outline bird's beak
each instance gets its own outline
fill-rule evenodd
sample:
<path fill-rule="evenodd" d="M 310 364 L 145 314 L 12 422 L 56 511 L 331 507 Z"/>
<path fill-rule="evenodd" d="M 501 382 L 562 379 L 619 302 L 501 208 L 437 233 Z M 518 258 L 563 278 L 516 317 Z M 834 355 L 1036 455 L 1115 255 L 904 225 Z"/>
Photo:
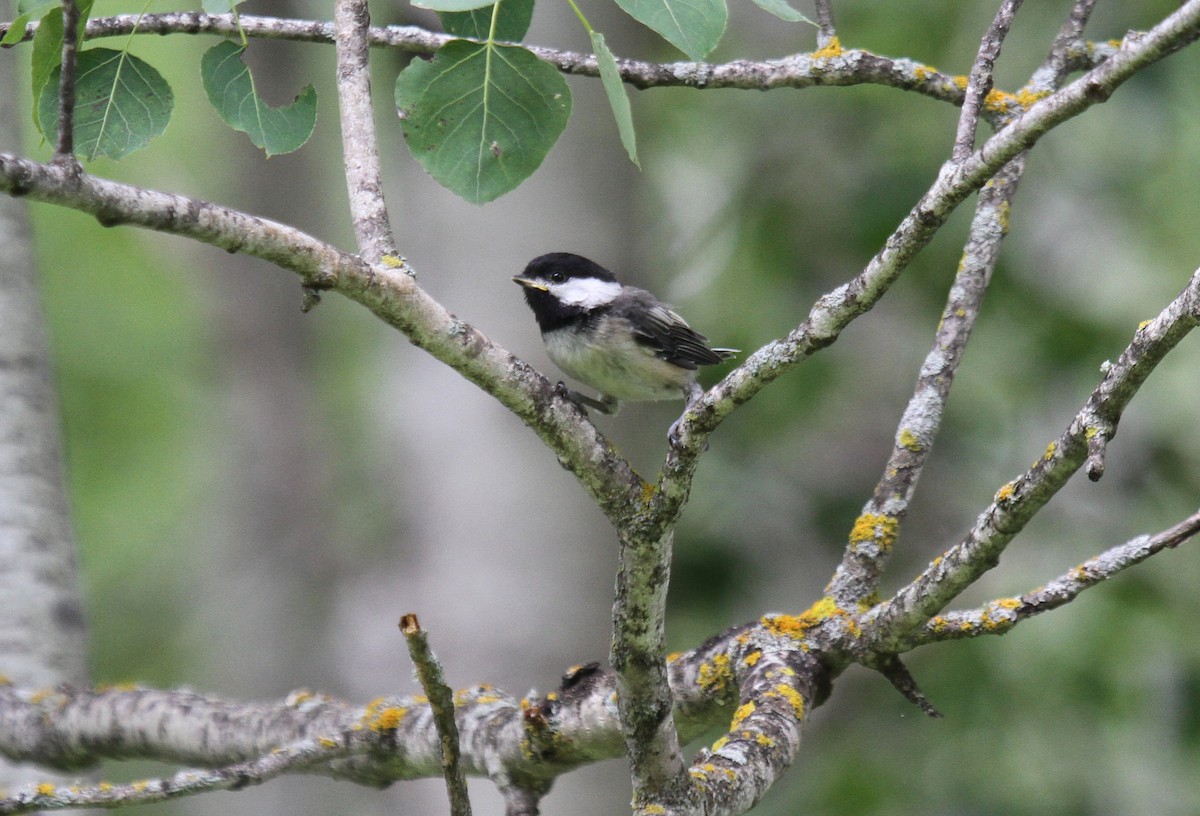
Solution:
<path fill-rule="evenodd" d="M 526 288 L 542 291 L 548 291 L 549 287 L 545 283 L 527 278 L 515 276 L 511 279 L 516 283 Z"/>

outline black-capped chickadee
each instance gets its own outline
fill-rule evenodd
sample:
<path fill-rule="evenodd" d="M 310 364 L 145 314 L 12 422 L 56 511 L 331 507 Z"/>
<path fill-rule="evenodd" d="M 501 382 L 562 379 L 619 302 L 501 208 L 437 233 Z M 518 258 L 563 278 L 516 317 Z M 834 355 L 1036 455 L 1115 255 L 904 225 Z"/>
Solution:
<path fill-rule="evenodd" d="M 616 414 L 620 401 L 651 401 L 686 398 L 688 408 L 704 391 L 694 378 L 699 365 L 717 365 L 737 353 L 736 349 L 714 348 L 680 316 L 644 289 L 621 285 L 610 271 L 583 257 L 569 253 L 551 253 L 532 259 L 522 274 L 512 279 L 524 288 L 524 296 L 539 326 L 549 358 L 567 375 L 601 392 L 599 401 L 569 390 L 570 399 L 608 414 Z"/>

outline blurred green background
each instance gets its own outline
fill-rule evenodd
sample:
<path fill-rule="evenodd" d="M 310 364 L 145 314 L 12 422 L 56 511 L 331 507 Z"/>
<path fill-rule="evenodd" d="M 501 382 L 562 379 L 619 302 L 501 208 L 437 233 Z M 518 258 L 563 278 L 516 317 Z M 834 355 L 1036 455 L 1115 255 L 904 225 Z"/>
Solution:
<path fill-rule="evenodd" d="M 305 316 L 296 279 L 261 262 L 135 229 L 106 230 L 76 214 L 40 205 L 32 209 L 66 427 L 70 488 L 82 552 L 94 681 L 181 685 L 236 699 L 274 699 L 305 686 L 357 701 L 416 689 L 395 623 L 402 612 L 418 612 L 455 686 L 491 681 L 515 694 L 552 688 L 568 665 L 606 657 L 616 543 L 600 514 L 532 434 L 492 401 L 356 306 L 331 296 Z M 752 350 L 794 327 L 818 296 L 857 273 L 934 178 L 952 143 L 957 109 L 891 88 L 866 87 L 771 91 L 631 91 L 643 171 L 626 162 L 597 81 L 571 77 L 576 109 L 565 136 L 536 175 L 517 191 L 481 209 L 458 201 L 426 177 L 406 153 L 391 108 L 391 87 L 407 56 L 375 51 L 375 84 L 394 227 L 424 286 L 455 313 L 556 378 L 511 275 L 543 251 L 577 250 L 669 299 L 716 343 Z M 795 768 L 758 808 L 761 814 L 1193 814 L 1200 810 L 1200 561 L 1191 545 L 1164 554 L 1003 638 L 938 645 L 908 655 L 909 666 L 946 718 L 930 722 L 878 677 L 851 669 L 814 716 Z M 998 271 L 884 589 L 896 588 L 964 533 L 998 487 L 1022 471 L 1068 423 L 1099 379 L 1099 368 L 1178 292 L 1200 259 L 1200 48 L 1192 47 L 1133 79 L 1110 100 L 1042 140 L 1029 162 Z M 817 598 L 881 469 L 959 260 L 969 202 L 880 304 L 830 347 L 747 405 L 715 434 L 677 538 L 669 637 L 677 650 L 767 611 L 801 611 Z M 311 81 L 322 99 L 316 136 L 301 152 L 268 160 L 218 121 L 199 88 L 199 58 L 211 37 L 139 38 L 132 49 L 160 69 L 176 89 L 176 112 L 165 137 L 122 163 L 96 162 L 93 173 L 245 208 L 350 248 L 330 46 L 253 42 L 250 57 L 267 98 L 284 103 Z M 1124 417 L 1100 484 L 1077 477 L 1010 548 L 1002 565 L 961 600 L 967 605 L 1033 588 L 1104 548 L 1167 526 L 1196 509 L 1200 495 L 1200 340 L 1191 336 L 1157 371 Z M 917 0 L 902 4 L 835 2 L 842 43 L 965 73 L 996 3 Z M 396 785 L 386 794 L 315 778 L 146 808 L 145 813 L 443 812 L 440 781 Z M 814 48 L 815 34 L 738 1 L 716 60 L 774 57 Z M 629 797 L 624 763 L 612 760 L 562 778 L 542 806 L 546 814 L 620 813 Z M 1003 50 L 996 86 L 1015 90 L 1041 60 L 1071 3 L 1026 3 Z M 597 422 L 646 476 L 654 475 L 676 405 L 633 406 Z M 673 61 L 680 57 L 605 2 L 583 6 L 618 55 Z M 1153 23 L 1177 5 L 1101 2 L 1088 32 L 1101 41 Z M 583 52 L 588 41 L 565 6 L 542 3 L 528 40 Z M 244 12 L 329 19 L 329 3 L 249 2 Z M 374 3 L 375 23 L 437 21 L 396 3 Z M 499 796 L 483 781 L 472 783 L 477 813 L 501 813 Z M 106 768 L 112 778 L 162 772 L 141 764 Z M 98 0 L 95 16 L 127 7 Z M 26 60 L 28 45 L 0 57 Z"/>

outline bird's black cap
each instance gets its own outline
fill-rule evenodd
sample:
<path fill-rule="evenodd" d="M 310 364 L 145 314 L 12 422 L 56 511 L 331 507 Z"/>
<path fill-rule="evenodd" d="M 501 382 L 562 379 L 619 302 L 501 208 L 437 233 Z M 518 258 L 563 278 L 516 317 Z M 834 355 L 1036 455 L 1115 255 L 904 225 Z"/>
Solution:
<path fill-rule="evenodd" d="M 573 278 L 592 278 L 615 283 L 616 277 L 609 270 L 582 256 L 572 253 L 556 252 L 543 255 L 531 260 L 520 277 L 527 279 L 536 279 L 557 282 Z"/>

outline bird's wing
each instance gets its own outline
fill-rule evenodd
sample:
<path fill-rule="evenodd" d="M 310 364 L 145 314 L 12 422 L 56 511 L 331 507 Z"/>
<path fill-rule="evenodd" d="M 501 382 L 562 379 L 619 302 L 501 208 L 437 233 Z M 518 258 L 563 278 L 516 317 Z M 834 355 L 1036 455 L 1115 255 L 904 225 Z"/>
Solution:
<path fill-rule="evenodd" d="M 695 369 L 700 365 L 713 365 L 721 362 L 728 357 L 710 348 L 706 337 L 692 329 L 682 317 L 670 309 L 660 304 L 656 304 L 644 313 L 644 321 L 640 321 L 635 336 L 637 340 L 653 349 L 657 355 L 668 362 L 686 369 Z"/>

